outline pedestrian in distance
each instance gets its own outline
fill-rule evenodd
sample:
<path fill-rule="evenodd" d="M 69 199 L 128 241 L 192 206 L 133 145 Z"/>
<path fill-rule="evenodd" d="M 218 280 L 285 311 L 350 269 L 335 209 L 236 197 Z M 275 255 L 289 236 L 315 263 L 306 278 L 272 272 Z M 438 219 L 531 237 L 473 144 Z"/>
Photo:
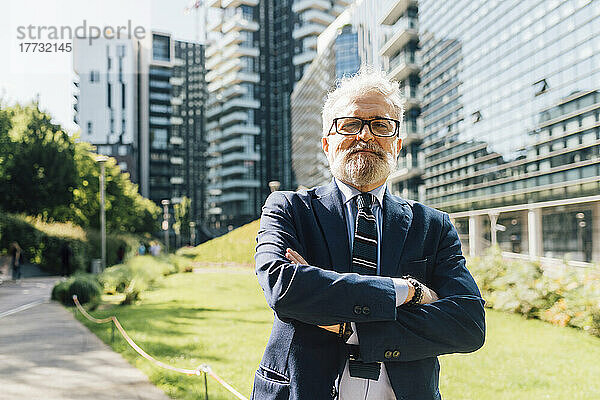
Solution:
<path fill-rule="evenodd" d="M 21 248 L 17 241 L 13 241 L 9 247 L 9 252 L 11 256 L 11 265 L 12 279 L 16 281 L 21 279 L 21 266 L 23 257 L 23 253 Z"/>
<path fill-rule="evenodd" d="M 447 214 L 392 194 L 385 181 L 395 169 L 402 144 L 403 101 L 398 83 L 390 81 L 384 72 L 364 67 L 357 75 L 345 79 L 328 95 L 322 112 L 323 124 L 322 146 L 334 178 L 328 185 L 297 191 L 275 191 L 267 198 L 262 212 L 255 255 L 257 276 L 267 301 L 275 314 L 271 335 L 254 379 L 252 399 L 339 400 L 440 400 L 438 355 L 473 352 L 483 345 L 485 338 L 484 302 L 476 284 L 466 267 L 458 235 Z"/>

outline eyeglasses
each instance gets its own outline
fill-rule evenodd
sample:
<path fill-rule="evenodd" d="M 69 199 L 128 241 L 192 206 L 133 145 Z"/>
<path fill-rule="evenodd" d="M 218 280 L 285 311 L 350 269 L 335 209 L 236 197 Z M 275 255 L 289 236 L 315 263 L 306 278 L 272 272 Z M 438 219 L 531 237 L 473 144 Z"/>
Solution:
<path fill-rule="evenodd" d="M 398 134 L 400 122 L 398 120 L 387 118 L 376 118 L 367 120 L 356 117 L 339 117 L 334 119 L 329 133 L 335 127 L 336 133 L 344 135 L 355 135 L 361 132 L 365 125 L 368 125 L 370 131 L 374 136 L 383 137 L 391 137 Z"/>

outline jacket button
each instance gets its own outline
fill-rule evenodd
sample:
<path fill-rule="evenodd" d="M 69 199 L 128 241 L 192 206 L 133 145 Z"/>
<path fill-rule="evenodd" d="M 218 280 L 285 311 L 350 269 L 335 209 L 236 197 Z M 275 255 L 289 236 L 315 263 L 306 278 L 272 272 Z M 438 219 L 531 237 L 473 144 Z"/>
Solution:
<path fill-rule="evenodd" d="M 362 312 L 362 307 L 359 305 L 355 305 L 353 310 L 355 314 L 360 315 Z"/>
<path fill-rule="evenodd" d="M 388 359 L 392 358 L 393 352 L 390 350 L 386 351 L 385 350 L 384 356 L 387 360 Z"/>
<path fill-rule="evenodd" d="M 362 309 L 362 313 L 365 315 L 369 315 L 370 313 L 370 308 L 368 306 L 364 306 Z"/>
<path fill-rule="evenodd" d="M 400 351 L 396 350 L 392 352 L 394 353 L 392 354 L 393 358 L 398 358 L 400 355 Z"/>

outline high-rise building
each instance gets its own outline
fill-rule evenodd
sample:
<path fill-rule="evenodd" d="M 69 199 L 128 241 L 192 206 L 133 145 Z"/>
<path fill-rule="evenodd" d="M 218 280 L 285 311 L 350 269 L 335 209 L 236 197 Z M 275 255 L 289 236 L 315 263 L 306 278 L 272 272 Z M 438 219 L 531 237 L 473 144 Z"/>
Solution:
<path fill-rule="evenodd" d="M 451 213 L 468 254 L 477 254 L 489 244 L 498 244 L 507 252 L 585 261 L 600 260 L 600 75 L 600 3 L 591 1 L 508 1 L 498 2 L 458 0 L 440 3 L 434 0 L 419 0 L 418 7 L 418 45 L 398 55 L 398 63 L 390 56 L 389 72 L 399 80 L 398 71 L 414 67 L 413 72 L 420 69 L 417 96 L 420 100 L 421 142 L 417 150 L 417 165 L 409 168 L 423 181 L 416 196 L 423 202 Z M 415 1 L 398 1 L 385 20 L 391 24 L 401 10 L 399 19 L 417 5 Z M 407 43 L 412 34 L 409 29 L 399 29 L 397 42 Z M 388 48 L 397 39 L 390 38 Z"/>
<path fill-rule="evenodd" d="M 96 145 L 99 153 L 115 157 L 123 169 L 130 172 L 132 181 L 138 184 L 140 193 L 160 205 L 162 200 L 168 199 L 171 204 L 177 204 L 185 196 L 191 199 L 190 219 L 200 228 L 204 224 L 205 198 L 205 184 L 204 105 L 206 98 L 206 89 L 204 81 L 204 47 L 198 43 L 175 40 L 167 33 L 152 32 L 149 36 L 141 40 L 133 39 L 98 39 L 89 44 L 87 39 L 76 39 L 74 47 L 74 68 L 78 75 L 75 111 L 75 120 L 82 129 L 81 139 Z"/>
<path fill-rule="evenodd" d="M 420 66 L 418 50 L 419 46 L 418 26 L 418 4 L 416 0 L 398 1 L 390 7 L 380 20 L 381 24 L 390 27 L 381 39 L 382 43 L 380 54 L 383 59 L 390 78 L 399 82 L 405 101 L 405 112 L 401 132 L 403 139 L 397 170 L 393 172 L 389 179 L 390 191 L 407 199 L 420 200 L 422 196 L 419 191 L 422 186 L 419 158 L 421 154 L 419 150 L 422 139 L 422 131 L 419 124 L 419 117 L 421 109 L 420 91 L 418 86 L 420 81 Z"/>
<path fill-rule="evenodd" d="M 128 172 L 134 181 L 138 181 L 138 171 L 134 153 L 136 132 L 136 107 L 134 94 L 136 89 L 137 53 L 139 42 L 128 39 L 119 39 L 109 40 L 98 37 L 91 46 L 87 39 L 74 40 L 73 66 L 76 74 L 75 87 L 74 120 L 81 128 L 80 140 L 94 144 L 100 153 L 112 155 L 116 158 L 122 170 Z"/>
<path fill-rule="evenodd" d="M 209 83 L 208 137 L 210 144 L 209 176 L 211 183 L 209 193 L 208 214 L 214 228 L 237 226 L 258 217 L 264 200 L 272 189 L 294 189 L 295 185 L 291 164 L 291 118 L 290 97 L 295 81 L 300 78 L 304 67 L 316 53 L 316 38 L 349 2 L 345 1 L 247 0 L 228 1 L 215 0 L 207 2 L 207 6 L 219 11 L 218 17 L 208 26 L 210 43 L 207 52 L 207 79 Z"/>

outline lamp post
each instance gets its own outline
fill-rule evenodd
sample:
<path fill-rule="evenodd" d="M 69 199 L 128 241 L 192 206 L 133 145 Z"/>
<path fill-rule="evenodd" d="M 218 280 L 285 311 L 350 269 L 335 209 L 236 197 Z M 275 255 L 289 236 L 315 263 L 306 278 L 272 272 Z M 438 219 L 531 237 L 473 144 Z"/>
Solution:
<path fill-rule="evenodd" d="M 106 267 L 106 228 L 105 205 L 105 163 L 108 159 L 108 157 L 102 155 L 96 156 L 96 160 L 100 165 L 101 172 L 100 175 L 100 212 L 101 234 L 101 267 L 103 271 Z"/>
<path fill-rule="evenodd" d="M 195 223 L 194 221 L 190 221 L 189 223 L 190 233 L 190 244 L 191 246 L 195 246 Z"/>
<path fill-rule="evenodd" d="M 169 220 L 168 207 L 170 203 L 171 202 L 167 199 L 162 199 L 161 203 L 163 206 L 163 217 L 162 228 L 164 232 L 166 251 L 167 255 L 169 252 L 169 232 L 168 234 L 169 225 L 168 218 Z"/>

